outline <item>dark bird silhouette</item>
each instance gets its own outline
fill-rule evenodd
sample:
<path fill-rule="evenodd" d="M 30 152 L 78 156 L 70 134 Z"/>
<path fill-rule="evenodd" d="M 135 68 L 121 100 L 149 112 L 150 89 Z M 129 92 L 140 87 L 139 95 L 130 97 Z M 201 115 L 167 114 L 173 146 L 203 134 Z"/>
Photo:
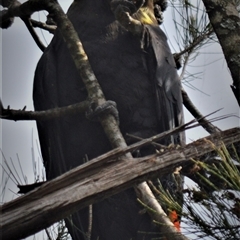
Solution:
<path fill-rule="evenodd" d="M 131 1 L 135 4 L 137 11 L 132 16 L 142 22 L 144 31 L 141 37 L 133 34 L 125 29 L 116 19 L 110 4 L 112 0 L 75 0 L 68 11 L 68 16 L 78 33 L 88 57 L 93 70 L 102 88 L 107 100 L 116 101 L 119 113 L 120 129 L 124 136 L 128 133 L 143 138 L 149 137 L 182 124 L 183 120 L 183 115 L 181 93 L 181 88 L 174 60 L 168 45 L 166 37 L 154 16 L 153 1 Z M 83 114 L 72 116 L 64 116 L 59 119 L 37 122 L 39 136 L 42 154 L 46 170 L 46 174 L 48 181 L 73 168 L 110 150 L 111 146 L 99 122 L 89 121 Z M 55 36 L 39 61 L 35 75 L 33 95 L 35 110 L 43 110 L 65 106 L 83 101 L 87 98 L 87 93 L 59 31 L 56 31 Z M 142 207 L 136 202 L 136 195 L 133 189 L 129 189 L 93 205 L 91 240 L 109 240 L 148 239 L 159 236 L 159 230 L 152 222 L 147 213 L 143 214 L 139 213 Z M 73 239 L 87 239 L 89 223 L 89 208 L 85 208 L 72 215 L 66 222 Z M 184 142 L 184 134 L 178 134 L 161 141 L 161 144 L 180 144 Z M 142 156 L 155 152 L 153 147 L 141 149 L 138 154 Z M 117 1 L 123 5 L 128 1 Z M 161 175 L 161 180 L 168 179 Z M 167 1 L 157 1 L 163 4 Z M 127 143 L 132 141 L 126 138 Z"/>

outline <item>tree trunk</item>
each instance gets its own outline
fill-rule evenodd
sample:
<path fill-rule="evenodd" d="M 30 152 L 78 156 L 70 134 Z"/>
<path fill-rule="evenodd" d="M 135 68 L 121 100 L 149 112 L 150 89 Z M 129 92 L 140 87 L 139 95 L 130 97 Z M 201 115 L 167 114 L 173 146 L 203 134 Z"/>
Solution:
<path fill-rule="evenodd" d="M 233 85 L 231 85 L 232 90 L 238 103 L 240 107 L 240 21 L 239 14 L 237 10 L 237 4 L 235 0 L 202 0 L 205 6 L 211 23 L 220 43 L 223 50 L 224 55 L 231 73 L 233 81 Z"/>

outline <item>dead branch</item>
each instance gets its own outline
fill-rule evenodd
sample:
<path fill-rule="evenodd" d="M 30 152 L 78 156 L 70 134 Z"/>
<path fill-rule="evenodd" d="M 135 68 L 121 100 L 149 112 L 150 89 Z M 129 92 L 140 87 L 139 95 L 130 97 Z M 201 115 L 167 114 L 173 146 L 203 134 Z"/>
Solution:
<path fill-rule="evenodd" d="M 183 103 L 187 110 L 192 114 L 194 118 L 198 120 L 199 124 L 207 131 L 211 134 L 215 132 L 220 131 L 220 129 L 215 126 L 203 116 L 193 103 L 189 97 L 186 91 L 182 88 L 181 93 L 182 93 Z M 213 29 L 212 28 L 193 39 L 192 43 L 189 44 L 185 49 L 178 53 L 174 54 L 175 61 L 180 59 L 183 55 L 187 53 L 184 64 L 182 72 L 180 78 L 182 80 L 186 69 L 187 63 L 191 54 L 198 48 L 200 44 L 201 44 L 207 39 L 214 33 Z"/>
<path fill-rule="evenodd" d="M 80 103 L 74 104 L 64 107 L 56 108 L 43 111 L 25 111 L 25 109 L 21 110 L 17 110 L 11 109 L 8 107 L 7 109 L 3 108 L 3 104 L 2 106 L 1 101 L 0 99 L 0 106 L 1 110 L 0 114 L 0 118 L 10 120 L 16 121 L 25 120 L 35 120 L 39 121 L 40 120 L 42 121 L 60 117 L 69 116 L 67 115 L 81 114 L 85 113 L 85 112 L 89 105 L 89 101 L 84 101 Z"/>
<path fill-rule="evenodd" d="M 179 53 L 175 53 L 174 56 L 177 60 L 178 59 L 182 56 L 187 53 L 190 54 L 196 50 L 199 46 L 201 44 L 207 39 L 211 37 L 210 36 L 214 33 L 213 29 L 211 29 L 201 34 L 195 38 L 194 38 L 192 42 L 180 52 Z"/>
<path fill-rule="evenodd" d="M 38 35 L 37 34 L 34 29 L 31 21 L 29 17 L 26 18 L 22 17 L 21 18 L 22 20 L 25 24 L 27 28 L 33 39 L 41 51 L 42 51 L 43 53 L 46 48 L 43 43 L 40 39 Z"/>
<path fill-rule="evenodd" d="M 36 27 L 47 31 L 52 34 L 54 34 L 55 30 L 56 30 L 57 26 L 53 25 L 49 25 L 45 23 L 41 22 L 31 19 L 30 19 L 32 26 L 36 28 Z"/>
<path fill-rule="evenodd" d="M 181 66 L 181 60 L 180 60 L 183 55 L 185 55 L 185 59 L 182 72 L 180 76 L 181 81 L 182 80 L 187 66 L 187 63 L 191 54 L 202 44 L 211 36 L 214 32 L 212 28 L 210 28 L 198 36 L 195 37 L 192 42 L 181 51 L 178 53 L 173 54 L 176 64 L 180 64 Z M 181 93 L 182 93 L 183 103 L 189 112 L 193 115 L 195 119 L 197 119 L 202 127 L 211 134 L 217 131 L 221 131 L 203 116 L 193 103 L 189 97 L 186 91 L 182 88 Z"/>
<path fill-rule="evenodd" d="M 1 5 L 6 8 L 8 8 L 8 10 L 5 10 L 1 11 L 0 18 L 0 27 L 3 28 L 8 28 L 12 25 L 15 16 L 19 16 L 25 24 L 28 30 L 38 47 L 43 51 L 45 50 L 45 47 L 43 43 L 42 43 L 34 29 L 30 20 L 29 14 L 23 12 L 23 11 L 19 11 L 19 10 L 20 8 L 21 4 L 19 1 L 15 0 L 5 0 L 7 1 L 2 1 Z M 17 12 L 18 11 L 18 14 L 16 14 Z"/>
<path fill-rule="evenodd" d="M 143 181 L 150 178 L 159 177 L 159 175 L 171 172 L 173 168 L 191 158 L 198 158 L 205 154 L 214 150 L 209 141 L 219 148 L 224 144 L 227 146 L 235 142 L 240 142 L 240 128 L 234 128 L 220 133 L 213 134 L 206 138 L 194 142 L 178 149 L 170 149 L 161 154 L 157 154 L 137 159 L 121 159 L 120 161 L 118 157 L 126 151 L 120 148 L 115 149 L 76 168 L 49 182 L 27 194 L 3 205 L 0 209 L 1 217 L 0 233 L 3 239 L 17 239 L 24 238 L 41 230 L 60 220 L 74 212 L 89 205 L 115 194 Z M 153 211 L 156 222 L 165 215 L 159 214 Z M 171 235 L 171 239 L 185 239 L 176 234 Z M 171 230 L 170 234 L 175 233 Z M 164 228 L 166 232 L 165 224 Z M 166 227 L 170 228 L 170 225 Z"/>
<path fill-rule="evenodd" d="M 188 110 L 194 117 L 194 118 L 198 120 L 199 124 L 209 133 L 211 134 L 214 133 L 221 131 L 218 127 L 215 126 L 202 115 L 193 103 L 189 97 L 186 91 L 182 88 L 181 92 L 182 92 L 183 103 L 184 105 Z"/>

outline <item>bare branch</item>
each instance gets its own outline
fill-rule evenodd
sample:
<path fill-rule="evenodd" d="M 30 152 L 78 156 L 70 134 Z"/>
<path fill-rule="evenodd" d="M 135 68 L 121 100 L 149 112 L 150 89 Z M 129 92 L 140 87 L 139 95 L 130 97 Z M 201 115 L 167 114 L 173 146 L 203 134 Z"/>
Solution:
<path fill-rule="evenodd" d="M 5 119 L 17 121 L 22 120 L 40 120 L 42 121 L 65 116 L 75 114 L 84 114 L 89 105 L 89 101 L 85 101 L 83 102 L 71 105 L 64 107 L 51 109 L 43 111 L 32 111 L 18 110 L 8 109 L 10 108 L 5 109 L 2 107 L 0 118 Z"/>
<path fill-rule="evenodd" d="M 183 50 L 178 53 L 175 53 L 174 56 L 175 59 L 179 59 L 184 55 L 184 62 L 182 71 L 180 77 L 181 81 L 183 79 L 186 71 L 187 65 L 191 56 L 213 35 L 214 31 L 210 24 L 207 24 L 206 19 L 205 21 L 206 14 L 204 11 L 199 14 L 199 8 L 198 6 L 196 12 L 192 12 L 192 7 L 187 3 L 183 7 L 181 6 L 180 14 L 182 18 L 182 25 L 176 25 L 176 29 L 179 34 L 185 34 L 182 38 L 183 45 L 185 46 Z M 190 99 L 186 91 L 182 87 L 182 96 L 184 105 L 193 116 L 197 119 L 204 129 L 210 133 L 216 132 L 221 130 L 216 127 L 203 116 L 196 107 Z M 198 15 L 201 15 L 200 20 Z"/>
<path fill-rule="evenodd" d="M 211 29 L 206 32 L 205 32 L 193 39 L 192 43 L 191 43 L 180 52 L 179 53 L 175 53 L 174 57 L 176 58 L 180 58 L 183 55 L 187 53 L 188 53 L 188 55 L 195 51 L 199 46 L 201 44 L 207 39 L 214 33 L 213 29 Z"/>
<path fill-rule="evenodd" d="M 6 29 L 10 27 L 13 24 L 14 20 L 14 15 L 13 15 L 9 12 L 10 11 L 5 9 L 1 11 L 0 12 L 0 27 L 4 29 Z M 19 7 L 21 3 L 19 1 L 13 0 L 4 0 L 6 1 L 1 1 L 1 5 L 6 8 L 11 8 L 9 7 L 15 8 Z"/>
<path fill-rule="evenodd" d="M 198 121 L 201 126 L 207 131 L 211 134 L 214 133 L 221 131 L 220 129 L 215 126 L 203 116 L 192 102 L 188 96 L 188 95 L 184 89 L 182 87 L 182 91 L 183 103 L 184 105 L 188 110 Z"/>
<path fill-rule="evenodd" d="M 79 209 L 87 206 L 110 196 L 130 187 L 147 179 L 171 172 L 175 166 L 188 161 L 185 159 L 197 158 L 205 154 L 214 150 L 209 142 L 210 140 L 216 147 L 221 147 L 223 143 L 227 146 L 235 142 L 240 142 L 240 128 L 234 128 L 220 133 L 214 134 L 208 137 L 194 142 L 184 147 L 177 149 L 170 149 L 162 154 L 158 154 L 136 159 L 127 159 L 119 161 L 116 157 L 123 153 L 122 148 L 115 149 L 74 169 L 51 181 L 46 183 L 42 186 L 26 195 L 1 206 L 1 223 L 0 227 L 2 239 L 15 239 L 24 238 L 45 228 L 74 212 Z M 171 232 L 166 233 L 168 239 L 185 239 L 173 228 Z M 159 215 L 153 211 L 157 219 Z M 162 218 L 163 212 L 159 217 Z M 170 224 L 167 228 L 171 228 Z"/>
<path fill-rule="evenodd" d="M 52 34 L 54 34 L 55 30 L 56 30 L 57 26 L 52 25 L 48 25 L 45 23 L 41 22 L 31 19 L 30 20 L 33 27 L 37 27 L 47 31 Z"/>
<path fill-rule="evenodd" d="M 21 11 L 21 4 L 19 1 L 13 0 L 7 0 L 9 1 L 5 1 L 1 4 L 5 7 L 9 9 L 7 10 L 3 10 L 1 13 L 0 17 L 1 27 L 3 28 L 7 28 L 11 26 L 13 22 L 15 16 L 19 16 L 25 24 L 28 30 L 39 48 L 43 51 L 45 50 L 45 47 L 34 30 L 32 25 L 30 21 L 30 17 L 29 17 L 31 14 Z"/>
<path fill-rule="evenodd" d="M 46 49 L 46 48 L 38 36 L 34 29 L 32 25 L 32 23 L 29 17 L 27 18 L 25 18 L 21 17 L 21 18 L 25 24 L 27 28 L 35 42 L 42 52 Z"/>

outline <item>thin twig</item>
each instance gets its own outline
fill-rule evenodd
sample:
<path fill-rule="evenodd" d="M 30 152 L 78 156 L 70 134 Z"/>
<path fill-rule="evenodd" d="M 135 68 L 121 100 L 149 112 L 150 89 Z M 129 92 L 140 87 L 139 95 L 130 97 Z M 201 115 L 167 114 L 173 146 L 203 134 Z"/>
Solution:
<path fill-rule="evenodd" d="M 183 55 L 187 53 L 190 53 L 194 51 L 199 45 L 200 44 L 208 38 L 214 33 L 213 29 L 210 29 L 210 30 L 200 35 L 194 39 L 192 43 L 189 44 L 191 45 L 188 45 L 185 49 L 180 52 L 175 54 L 176 58 L 180 58 Z"/>
<path fill-rule="evenodd" d="M 45 30 L 52 34 L 54 34 L 54 33 L 57 28 L 57 26 L 53 25 L 49 25 L 45 23 L 39 21 L 33 20 L 35 19 L 30 19 L 30 21 L 33 27 L 37 27 L 41 29 Z"/>
<path fill-rule="evenodd" d="M 31 23 L 30 18 L 21 17 L 22 20 L 25 24 L 27 28 L 30 33 L 36 44 L 43 53 L 46 48 L 38 36 L 34 29 L 32 25 L 32 21 Z"/>
<path fill-rule="evenodd" d="M 211 134 L 214 133 L 221 131 L 218 127 L 215 126 L 203 116 L 200 112 L 192 102 L 189 97 L 185 90 L 182 88 L 181 92 L 182 92 L 183 103 L 184 105 L 193 116 L 198 120 L 199 124 L 201 124 L 202 127 Z"/>

